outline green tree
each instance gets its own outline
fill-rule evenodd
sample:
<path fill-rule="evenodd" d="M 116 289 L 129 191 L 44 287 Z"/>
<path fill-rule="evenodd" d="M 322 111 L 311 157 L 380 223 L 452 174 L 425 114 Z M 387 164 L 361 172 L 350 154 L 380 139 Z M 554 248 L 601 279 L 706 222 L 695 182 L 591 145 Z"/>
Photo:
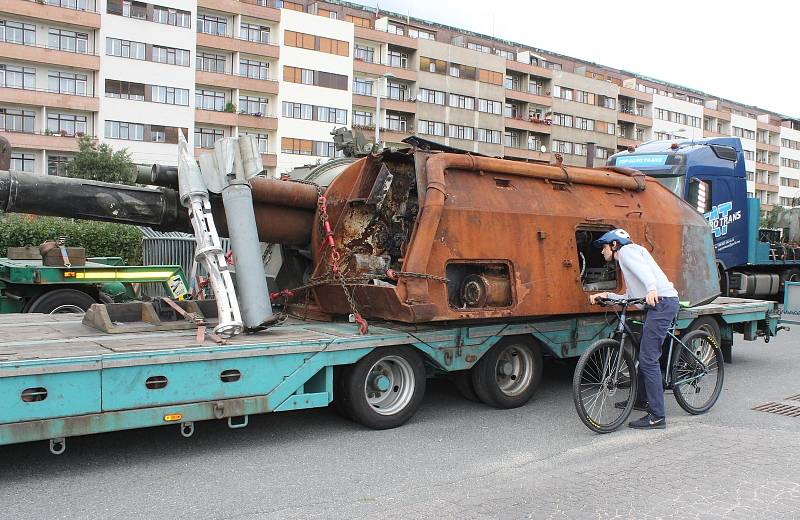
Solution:
<path fill-rule="evenodd" d="M 79 151 L 66 167 L 66 175 L 70 177 L 107 182 L 129 184 L 133 184 L 136 177 L 136 168 L 126 149 L 115 151 L 110 145 L 103 143 L 98 146 L 95 141 L 86 136 L 81 136 L 78 141 Z"/>
<path fill-rule="evenodd" d="M 760 222 L 760 228 L 765 229 L 774 229 L 780 216 L 785 210 L 786 208 L 776 205 L 769 211 L 762 211 Z"/>

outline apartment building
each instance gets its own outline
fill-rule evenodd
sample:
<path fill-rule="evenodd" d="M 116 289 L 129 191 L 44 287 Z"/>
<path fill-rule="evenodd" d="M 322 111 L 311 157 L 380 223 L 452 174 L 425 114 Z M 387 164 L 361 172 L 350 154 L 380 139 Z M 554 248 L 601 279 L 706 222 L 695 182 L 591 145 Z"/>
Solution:
<path fill-rule="evenodd" d="M 525 45 L 341 1 L 211 0 L 5 0 L 0 15 L 0 132 L 13 143 L 13 168 L 58 175 L 77 148 L 76 136 L 85 134 L 118 148 L 127 148 L 136 162 L 174 163 L 178 131 L 188 135 L 198 155 L 223 136 L 255 135 L 267 174 L 277 175 L 295 166 L 323 161 L 336 155 L 329 132 L 337 125 L 361 129 L 370 142 L 377 126 L 382 143 L 395 143 L 412 134 L 474 152 L 517 160 L 551 162 L 557 152 L 567 165 L 599 164 L 612 154 L 648 140 L 732 136 L 743 139 L 749 192 L 766 206 L 795 204 L 800 200 L 800 120 L 689 89 Z"/>

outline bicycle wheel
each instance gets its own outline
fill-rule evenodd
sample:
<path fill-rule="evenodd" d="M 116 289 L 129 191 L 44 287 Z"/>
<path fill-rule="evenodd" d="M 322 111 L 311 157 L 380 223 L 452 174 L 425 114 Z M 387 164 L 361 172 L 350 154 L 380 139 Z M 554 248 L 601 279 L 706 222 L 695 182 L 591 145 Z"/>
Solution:
<path fill-rule="evenodd" d="M 724 376 L 724 366 L 722 352 L 714 337 L 703 330 L 696 330 L 685 336 L 681 341 L 685 346 L 678 345 L 678 351 L 673 353 L 672 376 L 673 393 L 679 405 L 687 412 L 694 415 L 705 413 L 715 404 L 719 397 L 722 389 Z"/>
<path fill-rule="evenodd" d="M 598 433 L 609 433 L 619 428 L 631 414 L 636 397 L 636 371 L 632 356 L 626 349 L 621 349 L 618 341 L 610 339 L 603 339 L 591 345 L 578 361 L 573 378 L 573 398 L 576 410 L 582 422 L 589 428 Z M 619 359 L 620 365 L 616 377 L 614 373 Z M 615 405 L 619 402 L 625 403 L 621 409 Z"/>

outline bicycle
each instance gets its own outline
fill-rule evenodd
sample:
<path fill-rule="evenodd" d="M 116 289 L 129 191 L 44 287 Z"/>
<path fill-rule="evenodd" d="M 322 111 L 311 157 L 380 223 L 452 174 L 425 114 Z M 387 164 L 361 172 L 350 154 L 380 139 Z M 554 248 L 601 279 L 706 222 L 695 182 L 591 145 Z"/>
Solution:
<path fill-rule="evenodd" d="M 639 337 L 629 328 L 628 306 L 645 304 L 644 298 L 620 300 L 597 298 L 597 302 L 604 306 L 618 306 L 622 309 L 614 312 L 619 322 L 610 337 L 596 341 L 582 355 L 577 364 L 573 379 L 573 399 L 579 417 L 586 426 L 597 433 L 609 433 L 619 428 L 632 412 L 638 390 L 637 368 L 634 361 L 639 345 Z M 665 389 L 671 389 L 679 405 L 687 412 L 693 415 L 705 413 L 716 403 L 722 390 L 724 371 L 722 352 L 714 337 L 702 330 L 692 331 L 681 339 L 676 333 L 677 316 L 673 321 L 666 338 L 669 344 L 663 381 Z"/>

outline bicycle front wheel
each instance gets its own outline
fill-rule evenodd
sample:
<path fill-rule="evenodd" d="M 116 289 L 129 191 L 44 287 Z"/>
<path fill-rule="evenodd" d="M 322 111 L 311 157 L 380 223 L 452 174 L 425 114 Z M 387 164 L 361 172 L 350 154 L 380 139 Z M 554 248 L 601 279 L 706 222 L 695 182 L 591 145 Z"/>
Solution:
<path fill-rule="evenodd" d="M 620 346 L 618 341 L 610 339 L 603 339 L 591 345 L 578 361 L 573 378 L 573 397 L 576 410 L 582 422 L 589 428 L 598 433 L 609 433 L 619 428 L 630 415 L 637 396 L 636 371 L 631 354 Z"/>
<path fill-rule="evenodd" d="M 696 330 L 686 335 L 681 341 L 685 346 L 678 345 L 678 352 L 673 354 L 672 373 L 673 393 L 679 405 L 687 412 L 694 415 L 705 413 L 715 404 L 719 397 L 723 386 L 724 370 L 723 358 L 721 349 L 712 335 L 703 330 Z"/>

